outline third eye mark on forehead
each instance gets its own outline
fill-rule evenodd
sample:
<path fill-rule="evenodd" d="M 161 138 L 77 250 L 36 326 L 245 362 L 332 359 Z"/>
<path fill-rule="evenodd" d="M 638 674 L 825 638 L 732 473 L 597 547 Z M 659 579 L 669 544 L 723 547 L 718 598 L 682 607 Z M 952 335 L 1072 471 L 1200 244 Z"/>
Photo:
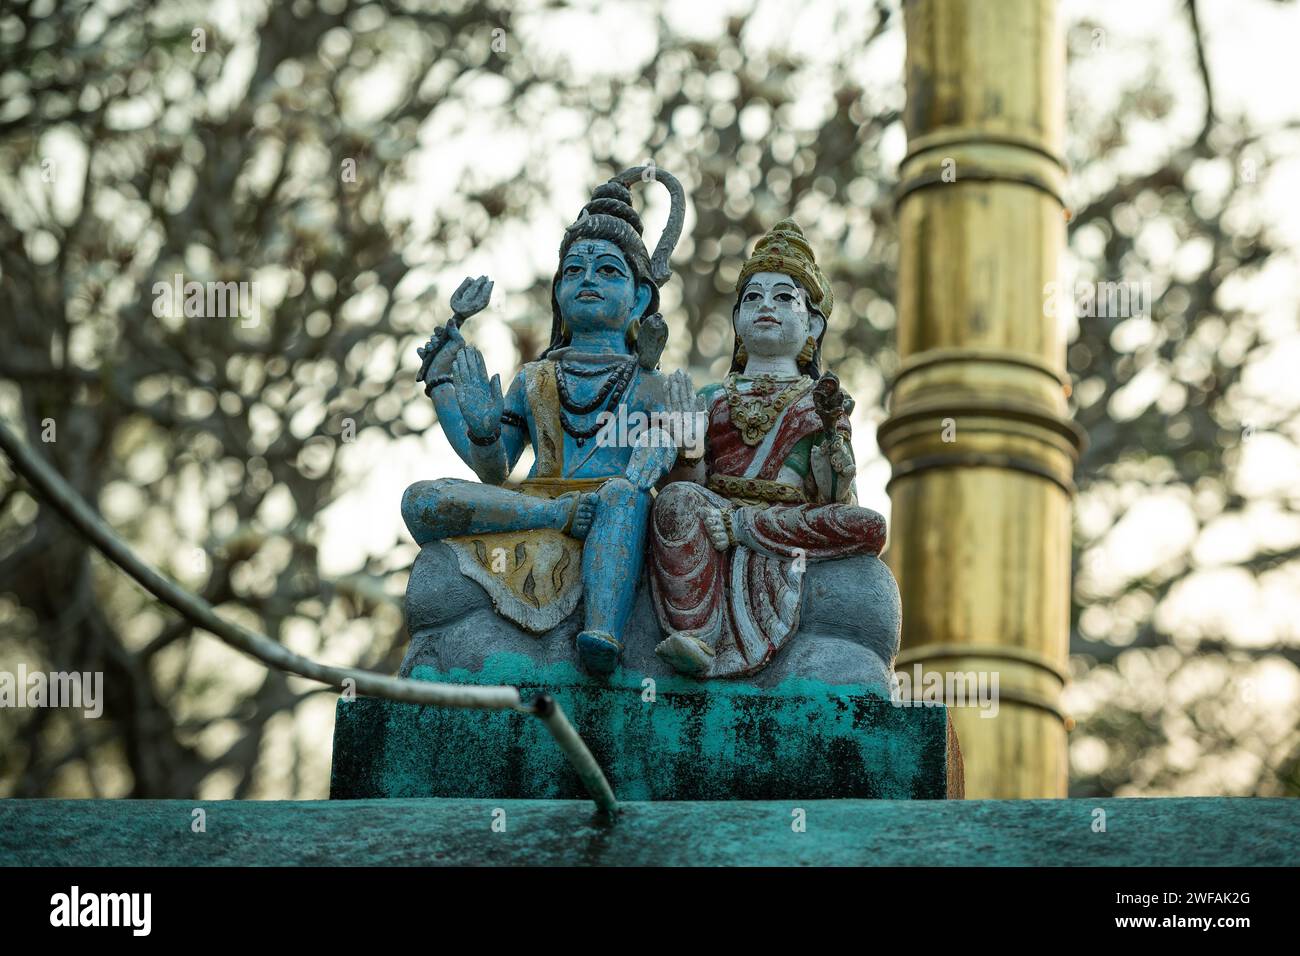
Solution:
<path fill-rule="evenodd" d="M 590 256 L 595 255 L 598 261 L 606 260 L 611 264 L 617 265 L 622 270 L 623 262 L 617 255 L 608 251 L 602 251 L 596 246 L 591 243 L 583 247 L 575 247 L 565 257 L 565 264 L 581 263 L 583 254 Z"/>

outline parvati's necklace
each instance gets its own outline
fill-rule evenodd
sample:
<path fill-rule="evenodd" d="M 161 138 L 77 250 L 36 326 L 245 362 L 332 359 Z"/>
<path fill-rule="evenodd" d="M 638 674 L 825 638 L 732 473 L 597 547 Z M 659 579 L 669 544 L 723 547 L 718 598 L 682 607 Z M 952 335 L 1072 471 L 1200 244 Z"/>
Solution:
<path fill-rule="evenodd" d="M 813 385 L 811 377 L 805 376 L 793 380 L 779 381 L 772 375 L 764 374 L 753 377 L 754 391 L 748 395 L 742 395 L 738 389 L 737 376 L 734 372 L 726 377 L 724 384 L 732 422 L 739 431 L 745 444 L 752 446 L 758 444 L 773 426 L 786 407 L 806 393 Z"/>

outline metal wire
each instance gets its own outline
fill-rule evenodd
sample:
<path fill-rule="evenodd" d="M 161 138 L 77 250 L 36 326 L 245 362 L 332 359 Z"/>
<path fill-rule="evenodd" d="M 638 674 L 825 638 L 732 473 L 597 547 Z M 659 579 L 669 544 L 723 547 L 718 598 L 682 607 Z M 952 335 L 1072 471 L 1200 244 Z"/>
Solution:
<path fill-rule="evenodd" d="M 516 687 L 440 683 L 392 677 L 369 671 L 323 664 L 292 652 L 270 638 L 219 616 L 209 603 L 169 579 L 139 557 L 53 467 L 22 441 L 0 420 L 0 444 L 18 473 L 93 546 L 161 601 L 170 606 L 196 626 L 267 665 L 343 690 L 350 684 L 357 693 L 415 704 L 463 708 L 509 710 L 532 714 L 542 720 L 602 813 L 616 813 L 617 803 L 607 778 L 571 723 L 553 699 L 543 696 L 531 704 L 523 703 Z"/>

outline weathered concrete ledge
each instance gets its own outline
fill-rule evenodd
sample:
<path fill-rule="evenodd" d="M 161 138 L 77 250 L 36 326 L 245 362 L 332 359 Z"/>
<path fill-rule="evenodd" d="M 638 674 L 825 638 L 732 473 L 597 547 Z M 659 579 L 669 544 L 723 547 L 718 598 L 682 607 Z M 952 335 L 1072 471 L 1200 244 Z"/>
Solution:
<path fill-rule="evenodd" d="M 514 684 L 528 697 L 545 692 L 555 697 L 574 723 L 622 800 L 937 799 L 961 794 L 960 758 L 944 707 L 899 707 L 871 689 L 790 678 L 771 690 L 723 681 L 707 687 L 690 680 L 619 675 L 604 684 L 590 681 L 566 663 L 540 667 L 531 661 L 509 660 L 507 672 L 434 674 L 417 668 L 416 677 Z M 333 799 L 425 797 L 504 799 L 582 799 L 587 793 L 540 721 L 519 712 L 436 708 L 369 697 L 337 704 L 331 785 Z"/>
<path fill-rule="evenodd" d="M 281 802 L 223 801 L 0 800 L 0 865 L 90 866 L 427 865 L 625 865 L 1224 866 L 1295 865 L 1300 838 L 1300 801 L 1279 799 L 1153 798 L 1149 799 L 998 801 L 767 801 L 630 803 L 615 823 L 602 822 L 588 801 L 503 801 L 424 799 Z M 205 809 L 206 833 L 192 833 L 193 809 Z M 804 811 L 805 832 L 794 832 L 798 808 Z M 1095 832 L 1099 809 L 1105 811 L 1105 832 Z"/>

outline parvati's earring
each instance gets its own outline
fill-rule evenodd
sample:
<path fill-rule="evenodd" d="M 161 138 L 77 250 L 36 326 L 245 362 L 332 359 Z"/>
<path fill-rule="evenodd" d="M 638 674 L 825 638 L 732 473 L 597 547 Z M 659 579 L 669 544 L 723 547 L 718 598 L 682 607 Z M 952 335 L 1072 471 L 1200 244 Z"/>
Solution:
<path fill-rule="evenodd" d="M 815 338 L 810 335 L 797 358 L 799 364 L 806 364 L 810 362 L 814 356 L 817 346 Z"/>
<path fill-rule="evenodd" d="M 748 356 L 743 340 L 737 337 L 737 345 L 736 360 L 742 368 L 747 364 Z"/>

